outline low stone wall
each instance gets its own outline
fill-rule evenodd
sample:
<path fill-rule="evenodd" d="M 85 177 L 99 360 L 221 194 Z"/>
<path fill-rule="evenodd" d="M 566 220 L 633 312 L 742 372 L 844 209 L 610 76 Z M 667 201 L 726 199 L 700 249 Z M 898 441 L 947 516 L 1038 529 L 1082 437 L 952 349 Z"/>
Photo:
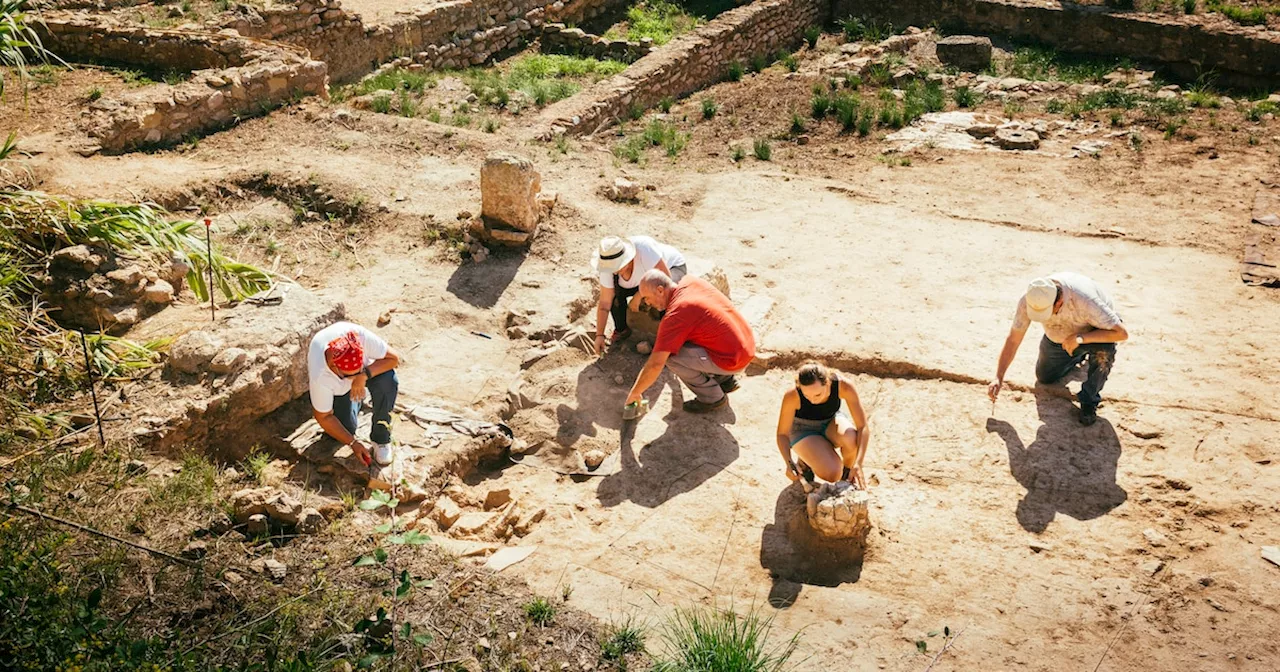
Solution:
<path fill-rule="evenodd" d="M 68 62 L 87 61 L 109 62 L 148 70 L 160 68 L 193 71 L 193 77 L 178 85 L 159 84 L 93 102 L 79 124 L 95 144 L 91 149 L 112 153 L 176 143 L 188 137 L 227 126 L 237 119 L 260 115 L 301 96 L 316 95 L 327 97 L 328 80 L 326 64 L 309 58 L 306 51 L 287 45 L 233 35 L 153 30 L 81 14 L 55 16 L 45 15 L 43 24 L 37 24 L 45 47 Z"/>
<path fill-rule="evenodd" d="M 460 68 L 483 63 L 495 54 L 518 47 L 523 40 L 537 35 L 545 21 L 578 22 L 597 16 L 625 0 L 581 0 L 574 2 L 539 0 L 453 0 L 415 7 L 384 25 L 366 25 L 360 16 L 341 9 L 341 0 L 317 0 L 290 7 L 261 10 L 245 8 L 238 16 L 217 26 L 236 30 L 241 34 L 283 41 L 307 48 L 313 57 L 326 62 L 333 81 L 349 81 L 369 73 L 381 65 L 398 61 L 402 65 L 416 63 L 435 69 Z"/>
<path fill-rule="evenodd" d="M 1244 87 L 1280 85 L 1280 33 L 1260 27 L 1242 27 L 1214 15 L 1177 16 L 1119 11 L 1099 6 L 1084 6 L 1045 0 L 833 0 L 832 17 L 838 20 L 853 15 L 891 22 L 896 26 L 940 24 L 950 32 L 971 32 L 1015 40 L 1042 43 L 1070 52 L 1120 56 L 1163 65 L 1179 77 L 1193 79 L 1201 73 L 1212 73 L 1220 84 Z"/>
<path fill-rule="evenodd" d="M 729 10 L 705 25 L 676 39 L 660 50 L 640 60 L 623 72 L 598 84 L 574 97 L 550 107 L 544 113 L 545 124 L 535 132 L 538 137 L 547 138 L 563 133 L 574 135 L 588 134 L 613 123 L 634 106 L 650 108 L 664 98 L 684 96 L 724 79 L 731 64 L 735 62 L 746 64 L 754 55 L 769 53 L 798 45 L 807 27 L 823 23 L 828 19 L 829 4 L 823 0 L 761 0 L 752 4 Z"/>
<path fill-rule="evenodd" d="M 588 56 L 599 59 L 608 59 L 631 63 L 655 51 L 652 38 L 645 38 L 638 42 L 631 42 L 624 40 L 612 40 L 599 36 L 589 34 L 580 29 L 567 27 L 559 23 L 549 23 L 544 26 L 540 40 L 541 50 L 545 53 L 556 53 Z"/>

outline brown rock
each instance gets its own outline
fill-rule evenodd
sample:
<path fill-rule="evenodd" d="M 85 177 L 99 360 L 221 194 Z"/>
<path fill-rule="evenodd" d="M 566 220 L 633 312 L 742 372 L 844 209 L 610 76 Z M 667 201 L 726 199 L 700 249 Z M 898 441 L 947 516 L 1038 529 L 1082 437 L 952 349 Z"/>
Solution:
<path fill-rule="evenodd" d="M 522 232 L 531 233 L 536 230 L 539 220 L 539 206 L 537 197 L 541 189 L 540 176 L 529 159 L 505 152 L 495 152 L 486 158 L 481 170 L 482 216 Z"/>
<path fill-rule="evenodd" d="M 313 508 L 305 508 L 299 516 L 296 527 L 297 531 L 302 534 L 315 534 L 321 531 L 324 527 L 326 521 L 323 515 L 317 510 Z"/>
<path fill-rule="evenodd" d="M 202 541 L 192 541 L 183 548 L 181 552 L 181 557 L 192 560 L 198 560 L 203 558 L 207 553 L 207 544 Z"/>
<path fill-rule="evenodd" d="M 178 338 L 171 346 L 169 352 L 169 365 L 173 370 L 183 373 L 194 374 L 204 369 L 218 353 L 221 347 L 221 342 L 205 331 L 192 331 Z"/>
<path fill-rule="evenodd" d="M 462 514 L 461 510 L 457 503 L 451 498 L 447 496 L 442 496 L 437 499 L 434 509 L 434 516 L 436 521 L 443 530 L 448 530 L 453 526 Z"/>
<path fill-rule="evenodd" d="M 166 305 L 172 302 L 174 294 L 174 287 L 168 282 L 161 279 L 157 279 L 145 287 L 144 294 L 144 299 L 149 302 L 155 304 Z"/>
<path fill-rule="evenodd" d="M 476 536 L 482 533 L 496 521 L 500 519 L 501 514 L 497 512 L 468 512 L 461 515 L 449 529 L 450 533 L 457 535 Z"/>
<path fill-rule="evenodd" d="M 502 507 L 512 501 L 510 489 L 506 488 L 502 488 L 489 491 L 486 496 L 484 503 L 484 511 L 490 511 Z"/>
<path fill-rule="evenodd" d="M 230 348 L 218 352 L 209 363 L 208 368 L 209 371 L 216 374 L 224 374 L 231 373 L 239 369 L 244 365 L 248 358 L 248 353 L 240 348 Z"/>
<path fill-rule="evenodd" d="M 601 450 L 591 450 L 586 452 L 583 456 L 584 463 L 588 469 L 596 469 L 602 464 L 606 456 Z"/>

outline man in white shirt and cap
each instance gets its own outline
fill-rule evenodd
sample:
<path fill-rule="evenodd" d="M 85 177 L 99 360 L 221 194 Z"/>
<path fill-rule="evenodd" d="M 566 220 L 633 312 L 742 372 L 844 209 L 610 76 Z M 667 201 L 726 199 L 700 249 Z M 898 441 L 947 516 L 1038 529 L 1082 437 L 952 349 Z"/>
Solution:
<path fill-rule="evenodd" d="M 1043 324 L 1044 335 L 1040 343 L 1036 371 L 1037 381 L 1042 384 L 1056 382 L 1071 372 L 1083 361 L 1088 360 L 1087 377 L 1078 394 L 1081 424 L 1088 426 L 1097 422 L 1096 409 L 1101 400 L 1100 393 L 1114 364 L 1117 343 L 1127 340 L 1128 334 L 1108 295 L 1096 282 L 1078 273 L 1062 272 L 1032 281 L 1017 307 L 1013 323 L 999 358 L 996 376 L 989 388 L 989 396 L 994 403 L 1002 387 L 1006 370 L 1013 360 L 1031 322 Z"/>
<path fill-rule="evenodd" d="M 362 326 L 345 321 L 336 323 L 319 331 L 311 340 L 308 353 L 309 394 L 314 417 L 326 434 L 351 448 L 356 457 L 369 467 L 372 460 L 385 467 L 393 461 L 390 424 L 398 393 L 398 380 L 395 369 L 400 363 L 398 356 L 381 337 Z M 356 437 L 358 409 L 367 396 L 371 398 L 373 409 L 373 424 L 370 431 L 372 449 Z"/>
<path fill-rule="evenodd" d="M 600 290 L 597 311 L 595 347 L 598 354 L 604 354 L 607 319 L 612 313 L 615 329 L 610 343 L 622 342 L 632 334 L 627 322 L 630 299 L 638 293 L 642 277 L 650 270 L 658 269 L 678 283 L 687 273 L 686 260 L 676 248 L 658 242 L 651 237 L 635 235 L 627 237 L 609 236 L 602 239 L 590 265 L 599 276 Z"/>

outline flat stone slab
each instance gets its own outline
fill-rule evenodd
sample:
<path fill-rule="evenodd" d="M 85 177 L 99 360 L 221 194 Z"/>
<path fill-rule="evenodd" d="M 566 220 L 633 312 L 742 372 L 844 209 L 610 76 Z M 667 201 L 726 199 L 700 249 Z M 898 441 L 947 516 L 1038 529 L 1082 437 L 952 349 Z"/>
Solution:
<path fill-rule="evenodd" d="M 1275 231 L 1268 230 L 1257 233 L 1247 239 L 1240 270 L 1242 280 L 1246 285 L 1280 287 L 1280 235 Z"/>

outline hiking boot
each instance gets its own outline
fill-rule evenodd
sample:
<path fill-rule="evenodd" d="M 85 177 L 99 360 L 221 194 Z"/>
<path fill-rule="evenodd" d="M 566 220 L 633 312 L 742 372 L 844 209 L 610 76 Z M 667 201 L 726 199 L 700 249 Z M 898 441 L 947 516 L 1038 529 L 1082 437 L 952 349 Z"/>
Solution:
<path fill-rule="evenodd" d="M 707 413 L 725 406 L 727 402 L 727 397 L 723 397 L 715 402 L 705 402 L 695 399 L 683 402 L 682 408 L 685 412 L 694 413 Z"/>
<path fill-rule="evenodd" d="M 1096 423 L 1097 417 L 1096 406 L 1081 406 L 1079 420 L 1082 426 L 1091 426 Z"/>
<path fill-rule="evenodd" d="M 719 383 L 720 388 L 726 395 L 739 389 L 740 386 L 736 376 L 728 376 L 727 378 Z"/>

